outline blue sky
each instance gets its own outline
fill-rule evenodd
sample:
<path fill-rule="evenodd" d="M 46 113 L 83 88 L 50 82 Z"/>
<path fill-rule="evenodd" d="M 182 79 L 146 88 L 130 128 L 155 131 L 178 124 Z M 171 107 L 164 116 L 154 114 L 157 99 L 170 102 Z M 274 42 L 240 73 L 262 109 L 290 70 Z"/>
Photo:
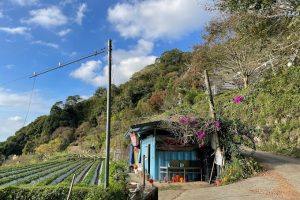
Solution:
<path fill-rule="evenodd" d="M 190 51 L 193 45 L 201 42 L 201 35 L 205 26 L 216 14 L 204 10 L 206 6 L 210 0 L 112 0 L 106 1 L 93 0 L 1 0 L 0 5 L 0 141 L 4 141 L 8 136 L 13 135 L 16 130 L 23 126 L 29 103 L 30 95 L 34 94 L 26 125 L 41 115 L 48 114 L 51 107 L 55 102 L 64 100 L 71 95 L 80 95 L 85 98 L 91 96 L 98 86 L 105 86 L 107 76 L 107 62 L 105 53 L 81 62 L 36 78 L 36 83 L 33 91 L 33 79 L 27 78 L 35 72 L 41 71 L 47 68 L 57 66 L 59 62 L 63 63 L 88 54 L 105 47 L 109 38 L 113 39 L 113 82 L 118 85 L 129 80 L 133 73 L 154 62 L 155 58 L 163 52 L 174 48 L 178 48 L 184 51 Z M 11 81 L 20 78 L 24 77 L 17 81 Z"/>

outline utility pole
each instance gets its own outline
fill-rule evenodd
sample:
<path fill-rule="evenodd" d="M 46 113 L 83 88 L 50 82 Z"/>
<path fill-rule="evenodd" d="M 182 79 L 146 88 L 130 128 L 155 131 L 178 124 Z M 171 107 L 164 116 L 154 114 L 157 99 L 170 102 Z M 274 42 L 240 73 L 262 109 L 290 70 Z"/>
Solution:
<path fill-rule="evenodd" d="M 210 82 L 207 70 L 204 70 L 205 80 L 207 90 L 209 99 L 209 104 L 210 108 L 211 116 L 214 122 L 216 122 L 217 118 L 216 120 L 216 115 L 214 107 L 214 102 L 212 93 L 211 88 Z M 219 140 L 217 132 L 215 131 L 213 138 L 213 139 L 212 143 L 217 147 L 215 148 L 219 147 Z"/>
<path fill-rule="evenodd" d="M 107 112 L 106 131 L 106 149 L 105 176 L 105 189 L 108 189 L 109 185 L 109 169 L 110 151 L 110 135 L 111 117 L 111 76 L 112 58 L 112 41 L 110 38 L 108 41 L 108 76 L 107 95 Z"/>

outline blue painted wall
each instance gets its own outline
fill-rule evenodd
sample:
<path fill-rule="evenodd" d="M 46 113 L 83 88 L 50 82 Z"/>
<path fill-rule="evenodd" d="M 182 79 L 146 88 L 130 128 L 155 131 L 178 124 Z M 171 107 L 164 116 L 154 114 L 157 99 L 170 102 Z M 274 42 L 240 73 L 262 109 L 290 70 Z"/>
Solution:
<path fill-rule="evenodd" d="M 168 166 L 169 161 L 172 160 L 197 160 L 196 151 L 158 151 L 157 149 L 156 154 L 156 167 L 155 180 L 159 180 L 160 178 L 160 173 L 159 175 L 160 167 L 167 166 Z M 164 176 L 160 179 L 164 180 Z M 191 176 L 190 179 L 192 178 Z"/>
<path fill-rule="evenodd" d="M 148 163 L 150 159 L 150 161 L 150 177 L 157 181 L 160 180 L 160 175 L 159 171 L 161 166 L 167 166 L 169 161 L 172 160 L 197 160 L 196 151 L 162 151 L 156 150 L 156 143 L 154 135 L 150 135 L 142 140 L 141 141 L 141 157 L 142 159 L 144 154 L 146 157 L 145 166 L 147 173 L 148 171 Z M 150 158 L 149 160 L 147 157 L 148 153 L 147 154 L 148 148 L 148 144 L 150 144 Z M 188 178 L 192 180 L 193 177 Z M 162 181 L 163 179 L 165 177 L 162 177 Z"/>
<path fill-rule="evenodd" d="M 145 163 L 146 167 L 145 166 L 147 173 L 148 171 L 148 163 L 150 159 L 150 174 L 151 178 L 153 178 L 155 173 L 156 168 L 155 167 L 156 150 L 155 137 L 152 135 L 149 136 L 141 141 L 141 159 L 142 157 L 141 162 L 143 158 L 143 155 L 147 156 L 146 157 Z M 150 158 L 151 159 L 147 158 L 148 154 L 148 146 L 150 143 Z"/>

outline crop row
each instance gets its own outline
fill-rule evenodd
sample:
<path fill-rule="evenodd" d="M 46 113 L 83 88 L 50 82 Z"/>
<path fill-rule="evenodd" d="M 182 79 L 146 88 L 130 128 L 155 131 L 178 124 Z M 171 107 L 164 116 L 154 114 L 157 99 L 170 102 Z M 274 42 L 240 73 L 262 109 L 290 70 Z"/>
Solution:
<path fill-rule="evenodd" d="M 76 174 L 76 172 L 77 172 L 86 166 L 89 163 L 86 161 L 81 164 L 70 170 L 66 173 L 62 175 L 56 179 L 51 182 L 50 185 L 61 183 L 59 184 L 65 184 L 69 185 L 69 182 L 70 184 L 72 178 L 72 174 Z"/>
<path fill-rule="evenodd" d="M 0 179 L 4 177 L 8 176 L 12 174 L 21 173 L 27 171 L 32 170 L 43 167 L 44 166 L 51 165 L 57 163 L 65 162 L 67 160 L 65 159 L 58 159 L 60 160 L 51 161 L 42 163 L 34 164 L 26 166 L 16 167 L 8 169 L 2 170 L 0 172 Z"/>
<path fill-rule="evenodd" d="M 71 181 L 74 173 L 75 175 L 74 184 L 81 185 L 79 186 L 97 185 L 99 181 L 99 173 L 101 166 L 101 162 L 96 160 L 86 159 L 66 160 L 68 159 L 60 159 L 55 161 L 45 163 L 37 165 L 32 165 L 28 168 L 14 168 L 14 171 L 10 171 L 6 170 L 6 172 L 0 173 L 0 186 L 2 187 L 8 185 L 20 185 L 29 184 L 38 186 L 45 185 L 51 185 L 58 184 L 62 186 L 69 185 Z"/>
<path fill-rule="evenodd" d="M 60 164 L 62 165 L 56 166 L 54 167 L 49 169 L 36 174 L 31 175 L 26 177 L 21 180 L 16 181 L 15 185 L 30 184 L 34 184 L 36 182 L 41 180 L 48 175 L 54 172 L 56 172 L 61 169 L 63 169 L 73 163 L 75 161 L 69 161 L 67 162 Z"/>
<path fill-rule="evenodd" d="M 0 180 L 0 185 L 7 184 L 12 184 L 9 182 L 17 182 L 15 181 L 24 177 L 30 176 L 40 172 L 42 172 L 44 171 L 55 167 L 61 165 L 61 162 L 58 163 L 53 163 L 50 165 L 40 167 L 34 170 L 27 171 L 22 173 L 17 173 L 13 175 L 11 175 L 7 177 Z"/>
<path fill-rule="evenodd" d="M 32 167 L 25 169 L 24 169 L 13 171 L 8 172 L 0 174 L 0 180 L 4 178 L 6 178 L 4 179 L 8 178 L 12 176 L 15 176 L 17 174 L 28 173 L 32 171 L 34 171 L 40 169 L 47 168 L 45 167 L 56 165 L 67 161 L 65 160 L 59 160 L 59 161 L 47 163 L 45 163 Z"/>
<path fill-rule="evenodd" d="M 78 160 L 78 161 L 72 164 L 65 168 L 59 170 L 48 175 L 41 180 L 34 184 L 38 186 L 45 185 L 47 185 L 51 183 L 55 180 L 61 176 L 62 176 L 75 168 L 79 166 L 77 165 L 83 165 L 81 164 L 87 162 L 84 160 Z"/>
<path fill-rule="evenodd" d="M 90 185 L 91 182 L 95 172 L 100 162 L 101 161 L 95 161 L 87 173 L 83 179 L 80 183 L 80 185 L 86 186 Z"/>

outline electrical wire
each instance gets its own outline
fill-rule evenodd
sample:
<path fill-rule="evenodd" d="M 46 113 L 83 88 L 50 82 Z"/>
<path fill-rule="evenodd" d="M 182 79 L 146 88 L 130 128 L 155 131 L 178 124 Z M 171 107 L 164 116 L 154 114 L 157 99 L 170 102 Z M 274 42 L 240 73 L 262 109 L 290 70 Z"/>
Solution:
<path fill-rule="evenodd" d="M 21 76 L 15 79 L 0 83 L 1 88 L 2 87 L 7 85 L 21 80 L 28 79 L 29 75 L 25 75 L 27 76 Z"/>
<path fill-rule="evenodd" d="M 32 76 L 28 77 L 31 78 L 36 77 L 47 73 L 64 67 L 75 63 L 91 57 L 98 55 L 102 53 L 104 53 L 106 48 L 102 48 L 102 49 L 99 50 L 101 51 L 95 51 L 95 52 L 91 54 L 77 59 L 72 61 L 70 61 L 64 64 L 59 63 L 57 67 L 49 68 L 43 71 L 39 72 L 34 72 Z"/>
<path fill-rule="evenodd" d="M 28 107 L 25 118 L 24 119 L 23 126 L 21 127 L 24 127 L 27 121 L 28 116 L 30 111 L 31 106 L 34 93 L 35 86 L 36 82 L 36 77 L 34 77 L 33 82 L 32 88 L 29 99 L 28 106 Z"/>

